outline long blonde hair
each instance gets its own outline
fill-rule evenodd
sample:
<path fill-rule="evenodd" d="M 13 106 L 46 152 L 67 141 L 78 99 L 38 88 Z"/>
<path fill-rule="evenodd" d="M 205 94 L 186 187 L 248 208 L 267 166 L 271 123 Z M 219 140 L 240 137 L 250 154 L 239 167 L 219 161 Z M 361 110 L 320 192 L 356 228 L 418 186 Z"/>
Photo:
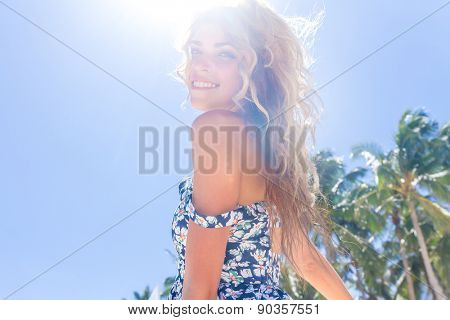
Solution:
<path fill-rule="evenodd" d="M 250 123 L 258 125 L 262 133 L 262 142 L 266 148 L 263 156 L 270 163 L 277 163 L 277 171 L 266 174 L 267 188 L 267 199 L 273 205 L 271 219 L 279 218 L 281 222 L 281 246 L 282 252 L 294 266 L 297 272 L 302 273 L 294 258 L 294 248 L 303 248 L 299 231 L 309 241 L 309 232 L 314 232 L 321 237 L 328 251 L 335 252 L 331 245 L 330 220 L 327 212 L 316 205 L 316 197 L 320 194 L 319 180 L 315 166 L 308 154 L 308 142 L 314 143 L 315 125 L 318 119 L 319 109 L 309 96 L 315 93 L 308 68 L 312 61 L 306 50 L 306 42 L 301 42 L 299 38 L 307 39 L 316 31 L 321 14 L 307 24 L 300 18 L 286 18 L 279 15 L 262 0 L 245 0 L 229 5 L 214 6 L 198 13 L 191 22 L 185 35 L 181 38 L 178 48 L 184 55 L 184 60 L 176 69 L 176 74 L 187 85 L 186 70 L 189 62 L 188 41 L 198 26 L 206 21 L 218 24 L 227 35 L 235 47 L 242 52 L 244 57 L 239 66 L 240 74 L 242 78 L 242 87 L 233 98 L 237 109 Z M 271 128 L 283 128 L 282 139 L 276 142 L 269 140 L 268 134 Z M 270 231 L 273 235 L 274 220 Z"/>

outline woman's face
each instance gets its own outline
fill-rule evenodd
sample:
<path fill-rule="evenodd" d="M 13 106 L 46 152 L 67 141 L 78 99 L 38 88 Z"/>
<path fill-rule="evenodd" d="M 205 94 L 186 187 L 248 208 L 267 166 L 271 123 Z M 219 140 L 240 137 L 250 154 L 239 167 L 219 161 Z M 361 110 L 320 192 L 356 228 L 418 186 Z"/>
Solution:
<path fill-rule="evenodd" d="M 190 61 L 187 67 L 188 88 L 191 96 L 191 104 L 194 108 L 205 111 L 215 109 L 230 109 L 234 106 L 234 102 L 230 99 L 241 89 L 242 82 L 238 67 L 241 55 L 233 45 L 227 41 L 226 36 L 219 26 L 210 23 L 204 24 L 199 26 L 192 36 L 188 44 L 189 57 Z"/>

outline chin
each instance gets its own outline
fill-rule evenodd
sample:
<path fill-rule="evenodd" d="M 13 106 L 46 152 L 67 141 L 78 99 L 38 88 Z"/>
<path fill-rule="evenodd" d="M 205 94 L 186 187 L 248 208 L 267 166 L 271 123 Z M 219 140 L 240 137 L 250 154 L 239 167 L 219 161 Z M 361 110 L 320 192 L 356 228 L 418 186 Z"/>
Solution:
<path fill-rule="evenodd" d="M 209 110 L 209 109 L 193 105 L 193 108 L 200 111 L 205 111 Z"/>
<path fill-rule="evenodd" d="M 198 110 L 203 111 L 207 111 L 213 109 L 209 104 L 203 103 L 192 101 L 191 102 L 192 107 Z"/>

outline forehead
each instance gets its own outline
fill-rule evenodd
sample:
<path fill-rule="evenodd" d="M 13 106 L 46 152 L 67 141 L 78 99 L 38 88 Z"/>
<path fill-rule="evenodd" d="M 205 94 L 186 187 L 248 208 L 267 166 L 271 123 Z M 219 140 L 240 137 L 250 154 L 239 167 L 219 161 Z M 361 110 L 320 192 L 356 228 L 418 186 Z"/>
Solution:
<path fill-rule="evenodd" d="M 229 39 L 221 27 L 216 24 L 208 23 L 203 23 L 196 28 L 192 35 L 190 39 L 189 44 L 193 44 L 205 46 L 211 46 L 211 47 L 223 45 L 226 43 L 229 43 Z"/>

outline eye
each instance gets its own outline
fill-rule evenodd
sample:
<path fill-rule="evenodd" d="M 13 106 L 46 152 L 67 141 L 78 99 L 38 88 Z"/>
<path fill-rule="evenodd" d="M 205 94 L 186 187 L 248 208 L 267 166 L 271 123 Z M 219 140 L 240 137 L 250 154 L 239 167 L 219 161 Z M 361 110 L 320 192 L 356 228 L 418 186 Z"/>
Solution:
<path fill-rule="evenodd" d="M 223 55 L 227 57 L 233 59 L 237 57 L 233 54 L 234 53 L 229 52 L 222 52 L 218 55 Z"/>
<path fill-rule="evenodd" d="M 219 53 L 218 56 L 227 57 L 225 58 L 234 59 L 237 57 L 234 54 L 228 51 L 226 51 Z M 190 49 L 189 47 L 189 52 L 191 56 L 193 56 L 201 53 L 201 51 L 199 49 L 191 47 Z"/>
<path fill-rule="evenodd" d="M 195 48 L 190 48 L 189 52 L 190 52 L 191 55 L 195 54 L 199 52 L 200 51 Z"/>

